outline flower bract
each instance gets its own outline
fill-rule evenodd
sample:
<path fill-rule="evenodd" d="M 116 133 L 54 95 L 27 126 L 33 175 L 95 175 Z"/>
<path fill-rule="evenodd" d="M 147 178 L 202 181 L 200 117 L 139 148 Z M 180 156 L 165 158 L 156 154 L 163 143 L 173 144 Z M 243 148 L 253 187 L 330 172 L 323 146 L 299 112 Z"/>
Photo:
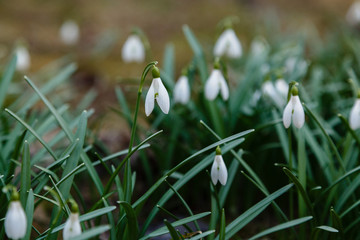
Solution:
<path fill-rule="evenodd" d="M 241 57 L 242 53 L 242 46 L 233 29 L 229 28 L 224 31 L 219 37 L 214 47 L 214 54 L 217 58 L 218 57 L 226 56 L 230 58 L 237 58 Z"/>
<path fill-rule="evenodd" d="M 205 85 L 205 97 L 209 100 L 214 100 L 219 93 L 220 92 L 223 99 L 223 100 L 227 100 L 229 97 L 229 89 L 224 77 L 219 69 L 213 69 L 213 70 L 207 81 Z"/>
<path fill-rule="evenodd" d="M 23 208 L 21 205 L 20 201 L 16 200 L 17 201 L 11 201 L 7 212 L 5 218 L 5 231 L 8 238 L 16 240 L 24 237 L 26 233 L 27 225 L 27 219 Z"/>

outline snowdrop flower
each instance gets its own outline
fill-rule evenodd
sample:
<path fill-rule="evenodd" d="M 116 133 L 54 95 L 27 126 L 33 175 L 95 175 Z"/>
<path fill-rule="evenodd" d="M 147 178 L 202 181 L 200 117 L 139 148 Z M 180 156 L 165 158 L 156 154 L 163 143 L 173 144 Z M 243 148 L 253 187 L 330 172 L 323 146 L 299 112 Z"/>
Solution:
<path fill-rule="evenodd" d="M 350 7 L 346 15 L 346 19 L 350 25 L 356 25 L 360 23 L 360 1 L 355 1 Z"/>
<path fill-rule="evenodd" d="M 207 81 L 205 85 L 205 97 L 209 100 L 214 100 L 220 91 L 223 100 L 227 100 L 229 97 L 229 91 L 228 86 L 219 68 L 218 63 L 215 63 L 215 64 L 214 68 Z"/>
<path fill-rule="evenodd" d="M 214 47 L 214 51 L 213 52 L 216 57 L 219 57 L 226 56 L 230 58 L 237 58 L 241 57 L 242 53 L 242 46 L 233 29 L 229 28 L 228 28 L 220 35 Z"/>
<path fill-rule="evenodd" d="M 15 190 L 12 197 L 13 199 L 10 203 L 5 218 L 5 231 L 8 238 L 16 240 L 24 237 L 26 233 L 27 225 L 27 219 L 23 208 L 19 200 L 17 199 L 19 198 L 18 194 Z"/>
<path fill-rule="evenodd" d="M 68 20 L 64 22 L 60 28 L 59 33 L 61 39 L 64 44 L 69 45 L 73 45 L 77 43 L 79 38 L 79 27 L 75 21 L 71 20 Z"/>
<path fill-rule="evenodd" d="M 190 96 L 190 89 L 189 85 L 188 78 L 186 75 L 182 75 L 178 80 L 174 88 L 174 102 L 178 102 L 182 104 L 185 104 L 189 102 Z"/>
<path fill-rule="evenodd" d="M 349 122 L 350 126 L 353 130 L 360 128 L 360 97 L 359 95 L 355 102 L 350 112 Z"/>
<path fill-rule="evenodd" d="M 79 218 L 79 211 L 78 206 L 74 200 L 70 200 L 72 204 L 72 205 L 71 213 L 65 224 L 63 231 L 63 239 L 66 240 L 67 240 L 73 237 L 80 235 L 82 231 L 81 228 Z"/>
<path fill-rule="evenodd" d="M 261 37 L 258 37 L 252 41 L 250 49 L 251 49 L 251 54 L 256 57 L 262 57 L 266 54 L 268 50 L 268 46 L 265 39 Z"/>
<path fill-rule="evenodd" d="M 215 157 L 211 170 L 211 178 L 214 185 L 216 185 L 218 181 L 223 185 L 225 185 L 226 184 L 228 175 L 226 166 L 224 162 L 221 154 L 221 150 L 219 146 L 216 149 L 216 153 Z"/>
<path fill-rule="evenodd" d="M 283 78 L 278 78 L 275 82 L 275 87 L 278 93 L 280 93 L 281 96 L 286 99 L 287 98 L 289 85 L 288 84 Z"/>
<path fill-rule="evenodd" d="M 122 58 L 124 62 L 136 62 L 140 63 L 144 61 L 145 59 L 145 48 L 139 36 L 135 34 L 133 34 L 128 37 L 122 48 Z"/>
<path fill-rule="evenodd" d="M 170 102 L 168 93 L 160 78 L 160 72 L 158 68 L 154 66 L 152 70 L 152 72 L 153 80 L 149 89 L 146 96 L 145 103 L 145 110 L 146 116 L 150 115 L 154 108 L 155 100 L 155 98 L 161 110 L 166 114 L 168 114 L 170 106 Z"/>
<path fill-rule="evenodd" d="M 305 116 L 303 108 L 298 95 L 298 91 L 297 87 L 293 86 L 291 90 L 291 96 L 289 101 L 284 110 L 283 115 L 283 123 L 285 127 L 285 128 L 289 128 L 292 120 L 296 128 L 301 128 L 303 125 L 305 120 Z"/>
<path fill-rule="evenodd" d="M 29 69 L 30 65 L 30 55 L 27 49 L 23 46 L 18 46 L 15 51 L 15 53 L 17 56 L 17 62 L 16 69 L 20 71 L 25 71 Z"/>

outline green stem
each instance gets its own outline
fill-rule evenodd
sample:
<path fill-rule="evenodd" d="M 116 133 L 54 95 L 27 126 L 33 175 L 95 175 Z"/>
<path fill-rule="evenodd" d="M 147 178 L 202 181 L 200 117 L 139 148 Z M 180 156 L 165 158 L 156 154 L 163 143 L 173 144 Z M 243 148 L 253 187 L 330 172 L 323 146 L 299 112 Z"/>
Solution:
<path fill-rule="evenodd" d="M 289 157 L 289 168 L 292 173 L 293 166 L 292 157 L 292 137 L 291 128 L 288 128 L 288 141 L 289 153 L 288 151 Z M 294 197 L 293 192 L 291 189 L 289 192 L 289 205 L 290 219 L 293 219 L 294 214 L 293 205 L 294 207 L 293 201 L 294 203 Z"/>

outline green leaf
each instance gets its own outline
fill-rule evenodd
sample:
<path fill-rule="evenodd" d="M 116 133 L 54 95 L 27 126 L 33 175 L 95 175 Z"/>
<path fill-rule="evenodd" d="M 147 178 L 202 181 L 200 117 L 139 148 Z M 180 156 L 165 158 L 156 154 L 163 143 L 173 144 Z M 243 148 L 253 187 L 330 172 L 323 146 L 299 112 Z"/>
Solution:
<path fill-rule="evenodd" d="M 33 191 L 34 190 L 30 189 L 28 194 L 25 211 L 27 219 L 27 228 L 25 238 L 24 236 L 23 240 L 27 240 L 30 239 L 31 232 L 33 219 L 34 209 L 34 196 Z"/>
<path fill-rule="evenodd" d="M 305 217 L 289 221 L 278 225 L 270 228 L 259 233 L 249 239 L 250 240 L 254 240 L 262 237 L 275 232 L 279 231 L 296 226 L 308 221 L 312 219 L 314 217 L 310 216 L 306 216 L 308 217 Z"/>
<path fill-rule="evenodd" d="M 86 240 L 92 238 L 101 234 L 109 230 L 112 227 L 109 225 L 103 225 L 101 226 L 93 227 L 89 230 L 85 231 L 80 235 L 75 237 L 70 238 L 69 240 Z"/>
<path fill-rule="evenodd" d="M 338 230 L 332 227 L 324 225 L 320 226 L 317 226 L 316 228 L 329 232 L 335 233 L 340 232 Z"/>
<path fill-rule="evenodd" d="M 255 205 L 249 209 L 244 213 L 238 217 L 227 226 L 225 231 L 226 235 L 225 239 L 230 239 L 253 219 L 266 209 L 271 203 L 273 201 L 280 196 L 289 190 L 293 185 L 294 184 L 288 184 L 275 192 L 271 194 Z M 216 240 L 219 240 L 219 236 L 217 236 Z"/>
<path fill-rule="evenodd" d="M 135 212 L 131 205 L 129 203 L 122 201 L 121 200 L 120 204 L 124 209 L 125 210 L 128 222 L 128 229 L 129 239 L 132 240 L 137 240 L 139 231 L 138 224 Z"/>
<path fill-rule="evenodd" d="M 205 212 L 203 213 L 197 214 L 193 216 L 189 217 L 176 221 L 172 223 L 172 226 L 175 227 L 191 222 L 209 215 L 212 212 Z M 143 240 L 156 237 L 162 235 L 166 234 L 169 232 L 166 226 L 165 226 L 158 229 L 144 237 L 140 238 L 140 240 Z"/>
<path fill-rule="evenodd" d="M 177 232 L 174 227 L 173 227 L 171 223 L 169 223 L 165 218 L 164 223 L 168 229 L 171 236 L 173 240 L 180 240 L 179 236 Z"/>
<path fill-rule="evenodd" d="M 310 200 L 305 190 L 299 181 L 296 176 L 294 176 L 292 172 L 288 169 L 284 167 L 283 170 L 288 177 L 296 186 L 300 194 L 304 200 L 308 208 L 308 209 L 312 215 L 314 215 L 313 210 L 313 208 Z"/>
<path fill-rule="evenodd" d="M 22 205 L 25 206 L 28 196 L 27 196 L 31 186 L 31 182 L 30 155 L 29 145 L 27 141 L 25 139 L 24 146 L 23 157 L 21 165 L 21 185 L 20 190 L 21 188 L 20 195 L 20 200 Z"/>
<path fill-rule="evenodd" d="M 14 53 L 11 59 L 6 68 L 0 83 L 0 109 L 2 109 L 8 88 L 13 77 L 16 67 L 17 57 Z"/>
<path fill-rule="evenodd" d="M 225 232 L 226 226 L 225 213 L 224 208 L 222 208 L 221 215 L 220 230 L 219 236 L 219 240 L 225 240 L 226 233 Z"/>

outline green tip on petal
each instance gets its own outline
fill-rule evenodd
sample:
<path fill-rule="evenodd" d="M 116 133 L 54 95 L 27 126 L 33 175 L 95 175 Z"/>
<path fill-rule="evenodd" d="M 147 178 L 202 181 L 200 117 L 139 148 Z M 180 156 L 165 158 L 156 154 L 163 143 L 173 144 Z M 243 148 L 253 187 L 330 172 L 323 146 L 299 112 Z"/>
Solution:
<path fill-rule="evenodd" d="M 221 148 L 218 146 L 217 145 L 216 151 L 216 155 L 221 155 Z"/>
<path fill-rule="evenodd" d="M 152 70 L 152 74 L 153 78 L 160 78 L 160 72 L 159 67 L 158 69 L 155 65 Z"/>
<path fill-rule="evenodd" d="M 298 94 L 298 88 L 295 86 L 293 86 L 291 90 L 291 94 L 294 96 L 297 96 Z"/>

